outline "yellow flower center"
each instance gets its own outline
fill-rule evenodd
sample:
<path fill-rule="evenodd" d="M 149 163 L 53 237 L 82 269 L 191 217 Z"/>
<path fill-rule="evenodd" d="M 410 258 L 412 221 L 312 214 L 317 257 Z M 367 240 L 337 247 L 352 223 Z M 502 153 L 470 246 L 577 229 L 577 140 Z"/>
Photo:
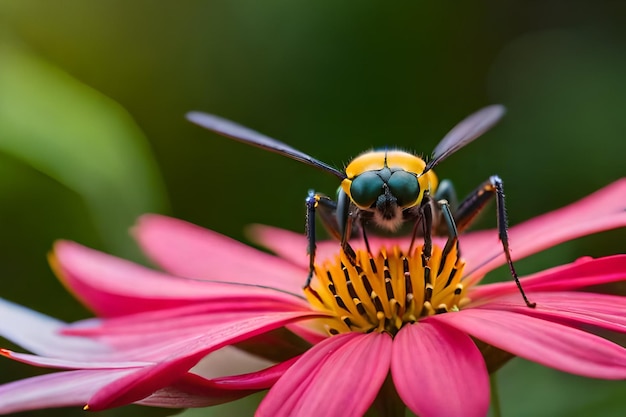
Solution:
<path fill-rule="evenodd" d="M 393 247 L 389 252 L 383 247 L 377 255 L 370 255 L 367 251 L 357 250 L 357 262 L 354 266 L 342 251 L 339 255 L 315 267 L 315 278 L 310 287 L 304 289 L 308 301 L 315 309 L 332 314 L 328 319 L 321 319 L 326 330 L 331 335 L 349 332 L 387 332 L 394 336 L 404 324 L 416 322 L 419 318 L 451 311 L 457 311 L 470 301 L 465 297 L 466 290 L 461 279 L 465 264 L 454 247 L 444 256 L 441 248 L 434 245 L 431 258 L 427 261 L 422 258 L 423 247 L 416 248 L 412 254 L 406 255 L 397 247 Z"/>

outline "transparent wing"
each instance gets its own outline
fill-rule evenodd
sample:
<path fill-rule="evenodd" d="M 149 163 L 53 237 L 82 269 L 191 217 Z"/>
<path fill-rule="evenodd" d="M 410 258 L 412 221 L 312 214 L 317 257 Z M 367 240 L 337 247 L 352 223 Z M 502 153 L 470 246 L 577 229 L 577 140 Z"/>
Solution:
<path fill-rule="evenodd" d="M 260 133 L 231 121 L 218 116 L 201 112 L 191 112 L 186 115 L 188 120 L 200 126 L 217 133 L 231 138 L 237 141 L 252 145 L 272 152 L 286 156 L 297 161 L 299 161 L 330 173 L 343 180 L 346 177 L 344 173 L 284 143 L 264 135 Z"/>
<path fill-rule="evenodd" d="M 470 115 L 454 127 L 439 143 L 434 149 L 431 160 L 427 164 L 425 171 L 428 171 L 452 154 L 477 138 L 488 130 L 499 121 L 506 111 L 503 105 L 491 105 L 480 110 Z"/>

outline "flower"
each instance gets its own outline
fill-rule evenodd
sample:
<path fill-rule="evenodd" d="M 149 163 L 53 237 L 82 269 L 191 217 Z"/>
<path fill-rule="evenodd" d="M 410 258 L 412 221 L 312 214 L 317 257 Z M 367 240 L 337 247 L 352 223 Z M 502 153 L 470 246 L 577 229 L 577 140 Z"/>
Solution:
<path fill-rule="evenodd" d="M 258 416 L 305 415 L 361 415 L 373 404 L 381 388 L 392 383 L 404 404 L 421 417 L 448 415 L 484 416 L 489 402 L 488 369 L 479 347 L 490 346 L 563 371 L 596 378 L 626 379 L 626 349 L 589 332 L 590 328 L 626 333 L 626 297 L 578 291 L 592 285 L 626 280 L 626 254 L 594 259 L 586 258 L 522 278 L 523 287 L 537 308 L 527 308 L 512 281 L 476 286 L 486 273 L 505 263 L 495 230 L 467 233 L 461 237 L 462 260 L 454 249 L 444 256 L 439 239 L 429 265 L 431 277 L 428 281 L 419 253 L 403 254 L 408 240 L 372 239 L 373 258 L 355 244 L 360 261 L 358 269 L 338 256 L 336 241 L 318 245 L 317 282 L 303 294 L 301 286 L 307 272 L 304 236 L 260 225 L 252 229 L 256 238 L 280 256 L 270 255 L 186 222 L 157 215 L 142 216 L 134 231 L 142 248 L 166 273 L 157 271 L 69 242 L 57 242 L 50 263 L 66 286 L 99 317 L 68 325 L 3 300 L 0 304 L 0 334 L 35 354 L 0 350 L 4 356 L 33 365 L 64 370 L 0 386 L 0 413 L 69 405 L 87 405 L 92 411 L 133 403 L 169 407 L 205 406 L 240 398 L 252 392 L 271 388 L 257 411 Z M 626 225 L 625 178 L 575 204 L 510 228 L 514 260 L 570 239 Z M 253 351 L 272 360 L 272 364 L 254 372 L 227 371 L 225 376 L 213 377 L 202 363 L 230 347 Z"/>

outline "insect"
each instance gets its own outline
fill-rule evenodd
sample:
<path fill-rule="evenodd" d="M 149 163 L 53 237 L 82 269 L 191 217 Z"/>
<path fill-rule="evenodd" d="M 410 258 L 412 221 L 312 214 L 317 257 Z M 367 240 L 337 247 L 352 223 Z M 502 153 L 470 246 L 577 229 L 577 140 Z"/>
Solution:
<path fill-rule="evenodd" d="M 218 116 L 200 112 L 189 112 L 187 118 L 192 122 L 207 129 L 241 142 L 283 155 L 334 175 L 341 181 L 336 200 L 311 190 L 306 198 L 309 271 L 305 287 L 309 286 L 313 275 L 316 249 L 315 225 L 316 213 L 329 233 L 341 242 L 341 246 L 348 258 L 355 262 L 356 256 L 348 241 L 356 232 L 362 234 L 367 250 L 371 252 L 367 236 L 368 230 L 375 229 L 391 233 L 398 233 L 403 226 L 412 226 L 411 249 L 418 235 L 424 238 L 423 263 L 427 262 L 432 252 L 432 234 L 450 236 L 443 253 L 458 243 L 458 234 L 469 226 L 478 213 L 495 197 L 497 209 L 497 220 L 499 236 L 510 271 L 527 306 L 536 307 L 528 299 L 523 290 L 511 258 L 502 179 L 495 175 L 488 178 L 458 205 L 455 192 L 450 180 L 439 181 L 432 169 L 448 157 L 480 136 L 497 123 L 506 111 L 502 105 L 491 105 L 472 114 L 455 126 L 439 143 L 428 160 L 408 152 L 396 149 L 385 149 L 366 152 L 356 157 L 341 171 L 277 140 Z"/>

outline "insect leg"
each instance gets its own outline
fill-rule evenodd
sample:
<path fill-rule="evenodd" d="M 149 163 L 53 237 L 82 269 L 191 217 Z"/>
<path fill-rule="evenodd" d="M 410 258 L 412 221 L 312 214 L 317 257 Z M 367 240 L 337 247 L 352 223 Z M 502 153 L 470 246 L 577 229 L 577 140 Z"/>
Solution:
<path fill-rule="evenodd" d="M 458 243 L 458 233 L 457 228 L 451 209 L 449 202 L 444 199 L 442 199 L 437 202 L 441 210 L 442 214 L 447 226 L 448 234 L 448 238 L 444 247 L 442 254 L 442 259 L 440 263 L 440 267 L 439 272 L 440 273 L 445 264 L 445 260 L 453 248 L 456 248 L 457 258 L 461 256 L 460 253 L 460 249 Z"/>
<path fill-rule="evenodd" d="M 342 188 L 339 188 L 337 196 L 337 206 L 336 215 L 337 223 L 341 236 L 341 247 L 353 266 L 357 264 L 356 257 L 356 253 L 350 245 L 349 240 L 352 236 L 353 228 L 353 224 L 355 216 L 353 212 L 355 209 L 348 195 L 344 192 Z"/>
<path fill-rule="evenodd" d="M 498 176 L 494 175 L 489 180 L 496 193 L 497 221 L 499 236 L 502 243 L 507 262 L 511 273 L 526 305 L 531 308 L 536 307 L 536 303 L 531 303 L 528 299 L 523 289 L 512 260 L 509 247 L 508 226 L 508 222 L 506 214 L 505 198 L 502 181 Z"/>
<path fill-rule="evenodd" d="M 341 242 L 341 246 L 352 264 L 356 264 L 356 254 L 348 242 L 351 233 L 352 219 L 349 215 L 348 206 L 342 204 L 341 193 L 339 196 L 339 204 L 327 196 L 317 193 L 313 190 L 310 190 L 306 199 L 306 234 L 308 242 L 307 251 L 309 255 L 309 271 L 304 288 L 308 288 L 313 277 L 315 267 L 316 245 L 316 215 L 319 215 L 323 225 L 329 234 Z"/>
<path fill-rule="evenodd" d="M 309 190 L 307 198 L 305 199 L 306 207 L 306 234 L 308 242 L 307 251 L 309 255 L 309 271 L 304 288 L 309 288 L 314 272 L 316 249 L 316 233 L 315 229 L 316 219 L 316 209 L 320 208 L 320 211 L 337 209 L 335 202 L 328 197 L 317 193 L 313 190 Z M 332 235 L 333 227 L 325 221 L 325 217 L 321 215 L 322 221 Z M 340 236 L 335 227 L 335 230 L 334 236 L 338 238 Z"/>
<path fill-rule="evenodd" d="M 458 233 L 451 206 L 447 199 L 440 198 L 437 203 L 441 212 L 441 216 L 445 221 L 444 226 L 438 221 L 437 229 L 443 233 L 447 234 L 448 238 L 444 247 L 442 254 L 442 262 L 440 264 L 441 269 L 445 263 L 444 260 L 454 247 L 457 251 L 457 257 L 460 257 L 460 249 L 458 245 Z M 427 263 L 432 251 L 432 229 L 434 228 L 432 215 L 433 202 L 427 194 L 426 200 L 420 208 L 422 213 L 419 218 L 414 227 L 412 241 L 410 249 L 411 252 L 416 237 L 417 227 L 421 222 L 423 228 L 424 240 L 423 263 Z M 452 194 L 448 194 L 454 198 L 454 190 L 452 190 Z M 437 194 L 440 196 L 443 194 Z"/>
<path fill-rule="evenodd" d="M 343 237 L 341 241 L 341 247 L 351 264 L 355 266 L 357 265 L 356 253 L 349 243 L 348 240 L 351 235 L 351 227 L 353 222 L 353 218 L 349 216 L 347 223 L 347 227 L 344 233 Z M 369 251 L 369 244 L 368 249 Z M 367 240 L 366 243 L 367 245 Z"/>
<path fill-rule="evenodd" d="M 421 221 L 423 229 L 424 246 L 422 252 L 422 263 L 425 268 L 428 264 L 428 262 L 432 254 L 432 235 L 433 217 L 431 199 L 428 194 L 424 194 L 424 197 L 421 204 Z M 415 238 L 415 233 L 412 240 L 412 242 Z"/>
<path fill-rule="evenodd" d="M 372 255 L 372 253 L 367 235 L 366 231 L 365 222 L 365 221 L 362 217 L 360 220 L 360 223 L 362 234 L 363 239 L 367 250 L 370 255 Z"/>
<path fill-rule="evenodd" d="M 502 180 L 498 176 L 494 175 L 482 184 L 460 204 L 456 217 L 456 222 L 459 230 L 466 228 L 489 201 L 495 196 L 496 198 L 497 224 L 499 236 L 510 272 L 522 296 L 525 303 L 528 307 L 534 308 L 536 304 L 529 301 L 523 289 L 511 257 L 510 251 L 508 231 L 508 224 L 506 212 L 505 199 Z"/>

